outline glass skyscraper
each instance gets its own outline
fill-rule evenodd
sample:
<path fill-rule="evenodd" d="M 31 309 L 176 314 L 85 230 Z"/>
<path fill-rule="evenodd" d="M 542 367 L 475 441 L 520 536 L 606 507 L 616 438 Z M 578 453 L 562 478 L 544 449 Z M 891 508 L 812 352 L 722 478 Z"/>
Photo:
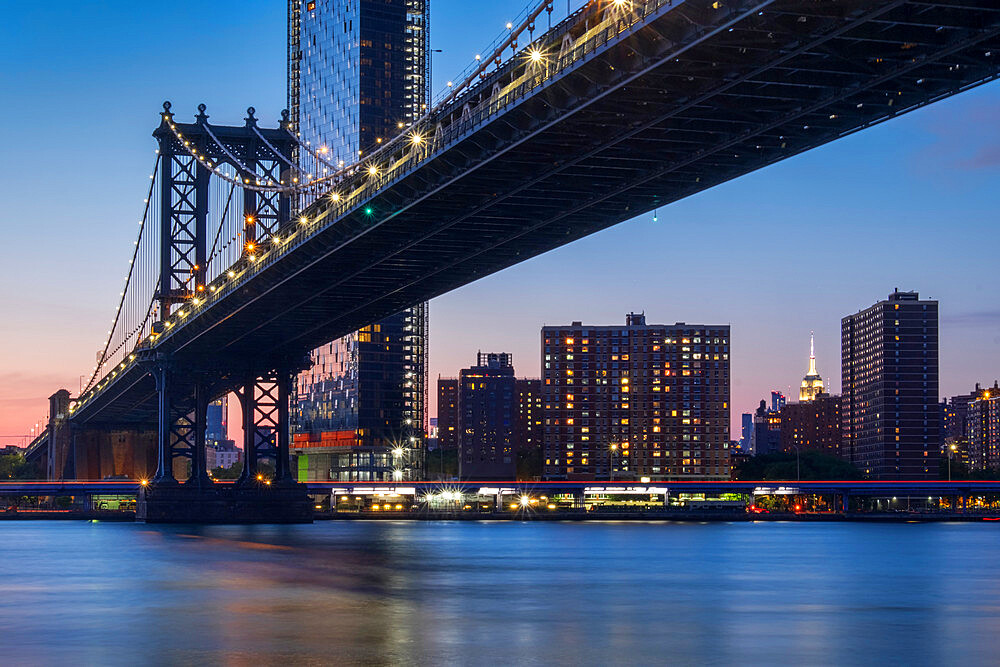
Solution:
<path fill-rule="evenodd" d="M 427 109 L 429 68 L 428 0 L 290 0 L 288 8 L 288 102 L 293 127 L 310 148 L 332 165 L 351 164 L 414 122 Z M 295 432 L 293 450 L 298 456 L 300 480 L 410 480 L 422 478 L 426 413 L 426 374 L 427 303 L 422 303 L 312 351 L 313 367 L 299 375 L 293 407 Z"/>

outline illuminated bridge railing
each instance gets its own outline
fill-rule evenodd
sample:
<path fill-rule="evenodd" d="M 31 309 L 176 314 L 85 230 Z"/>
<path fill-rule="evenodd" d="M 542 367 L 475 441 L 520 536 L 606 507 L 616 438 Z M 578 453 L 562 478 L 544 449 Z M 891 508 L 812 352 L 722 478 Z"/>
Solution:
<path fill-rule="evenodd" d="M 511 57 L 497 70 L 413 124 L 407 132 L 396 137 L 364 160 L 310 186 L 324 188 L 325 192 L 289 225 L 267 240 L 256 252 L 239 261 L 208 285 L 203 296 L 195 298 L 163 321 L 163 331 L 151 333 L 136 346 L 136 350 L 155 347 L 204 311 L 300 246 L 350 213 L 358 210 L 378 193 L 390 187 L 451 147 L 477 129 L 496 119 L 541 88 L 590 58 L 603 47 L 634 31 L 667 9 L 683 5 L 683 0 L 654 0 L 617 2 L 611 0 L 597 12 L 588 6 L 571 15 Z M 134 352 L 113 368 L 86 393 L 75 401 L 69 411 L 75 412 L 99 395 L 116 379 L 139 362 Z M 732 22 L 768 4 L 771 0 L 736 2 L 747 10 L 738 14 L 730 9 L 726 14 Z M 568 37 L 581 20 L 592 20 L 596 15 L 601 17 L 574 40 Z M 370 210 L 365 212 L 367 228 L 387 219 Z M 724 29 L 719 26 L 705 26 L 700 37 L 709 32 Z M 486 89 L 490 90 L 488 97 L 480 94 Z"/>

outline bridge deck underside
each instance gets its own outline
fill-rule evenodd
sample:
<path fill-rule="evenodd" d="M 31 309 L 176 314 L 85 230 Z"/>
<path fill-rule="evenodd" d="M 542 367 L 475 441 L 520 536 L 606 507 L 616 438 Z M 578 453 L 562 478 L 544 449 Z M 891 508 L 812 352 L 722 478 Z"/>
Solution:
<path fill-rule="evenodd" d="M 1000 10 L 993 1 L 843 1 L 791 0 L 725 3 L 729 11 L 713 10 L 710 2 L 687 0 L 548 82 L 535 94 L 475 127 L 440 155 L 388 187 L 361 208 L 335 222 L 169 336 L 158 348 L 192 364 L 231 367 L 271 355 L 300 353 L 389 314 L 635 216 L 989 80 L 1000 71 Z M 150 400 L 151 382 L 136 381 L 133 403 Z M 108 406 L 118 399 L 93 402 Z"/>

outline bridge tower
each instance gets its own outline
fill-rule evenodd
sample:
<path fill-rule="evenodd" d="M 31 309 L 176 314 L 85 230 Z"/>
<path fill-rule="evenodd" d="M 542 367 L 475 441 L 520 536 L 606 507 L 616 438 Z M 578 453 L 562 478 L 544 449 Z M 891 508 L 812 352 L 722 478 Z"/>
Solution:
<path fill-rule="evenodd" d="M 311 502 L 292 476 L 289 458 L 289 386 L 304 364 L 285 359 L 248 361 L 243 368 L 219 367 L 209 360 L 180 362 L 172 356 L 150 349 L 139 352 L 155 381 L 158 402 L 157 475 L 143 483 L 136 518 L 150 522 L 210 522 L 311 521 Z M 295 140 L 290 131 L 287 110 L 277 129 L 259 129 L 253 106 L 248 109 L 243 127 L 209 125 L 205 104 L 200 104 L 194 123 L 176 123 L 169 102 L 164 102 L 160 124 L 154 132 L 160 154 L 159 285 L 155 297 L 159 307 L 157 332 L 174 309 L 202 297 L 211 278 L 209 237 L 211 206 L 210 188 L 213 177 L 223 179 L 242 190 L 242 255 L 251 259 L 255 248 L 290 220 Z M 212 481 L 206 463 L 206 432 L 208 403 L 229 392 L 236 392 L 243 410 L 244 466 L 241 477 L 232 485 Z M 263 458 L 274 462 L 274 477 L 261 475 L 259 463 Z"/>
<path fill-rule="evenodd" d="M 248 108 L 244 127 L 209 125 L 205 105 L 200 103 L 194 123 L 177 123 L 168 100 L 163 105 L 160 124 L 152 134 L 158 143 L 160 158 L 160 269 L 157 295 L 160 320 L 166 319 L 175 305 L 182 304 L 204 292 L 208 266 L 208 228 L 209 210 L 209 191 L 211 178 L 215 176 L 243 184 L 243 196 L 244 244 L 251 252 L 254 244 L 270 236 L 291 218 L 291 188 L 284 185 L 296 176 L 288 170 L 294 163 L 295 140 L 289 132 L 288 114 L 286 110 L 277 129 L 258 129 L 254 107 Z"/>

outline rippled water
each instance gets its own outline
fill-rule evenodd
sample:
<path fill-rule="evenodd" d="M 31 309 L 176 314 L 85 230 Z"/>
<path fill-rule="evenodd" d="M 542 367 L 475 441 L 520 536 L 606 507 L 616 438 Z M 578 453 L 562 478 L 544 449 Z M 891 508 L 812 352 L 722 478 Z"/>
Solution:
<path fill-rule="evenodd" d="M 984 664 L 998 660 L 1000 648 L 1000 526 L 977 524 L 813 524 L 791 523 L 687 524 L 648 523 L 324 522 L 310 526 L 154 527 L 130 524 L 59 522 L 9 522 L 0 524 L 0 659 L 5 664 L 269 663 L 352 664 L 856 664 Z"/>

